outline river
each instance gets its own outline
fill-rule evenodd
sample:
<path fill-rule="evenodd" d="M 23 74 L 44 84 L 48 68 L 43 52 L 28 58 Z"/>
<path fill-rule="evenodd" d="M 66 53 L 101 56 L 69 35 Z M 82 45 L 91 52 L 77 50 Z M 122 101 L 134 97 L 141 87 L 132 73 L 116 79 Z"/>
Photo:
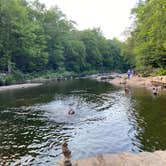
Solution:
<path fill-rule="evenodd" d="M 61 149 L 61 145 L 64 139 L 68 142 L 69 148 L 72 152 L 72 159 L 80 159 L 101 154 L 113 153 L 117 153 L 126 151 L 135 153 L 145 151 L 166 150 L 166 98 L 165 94 L 154 97 L 149 90 L 141 88 L 132 88 L 127 96 L 124 94 L 124 90 L 107 83 L 103 83 L 95 81 L 83 79 L 84 80 L 75 80 L 47 83 L 41 86 L 27 89 L 13 90 L 0 92 L 0 165 L 14 165 L 15 161 L 21 165 L 27 165 L 52 166 L 57 161 L 62 158 Z M 77 112 L 72 116 L 67 114 L 69 107 L 71 107 Z"/>

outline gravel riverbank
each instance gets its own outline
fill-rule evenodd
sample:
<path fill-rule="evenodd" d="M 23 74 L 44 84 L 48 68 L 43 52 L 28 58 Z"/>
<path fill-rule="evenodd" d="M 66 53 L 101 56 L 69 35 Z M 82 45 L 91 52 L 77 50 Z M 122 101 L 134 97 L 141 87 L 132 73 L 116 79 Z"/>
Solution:
<path fill-rule="evenodd" d="M 17 89 L 27 88 L 34 87 L 42 85 L 41 83 L 27 83 L 25 84 L 20 84 L 5 86 L 0 86 L 0 91 L 10 90 Z"/>

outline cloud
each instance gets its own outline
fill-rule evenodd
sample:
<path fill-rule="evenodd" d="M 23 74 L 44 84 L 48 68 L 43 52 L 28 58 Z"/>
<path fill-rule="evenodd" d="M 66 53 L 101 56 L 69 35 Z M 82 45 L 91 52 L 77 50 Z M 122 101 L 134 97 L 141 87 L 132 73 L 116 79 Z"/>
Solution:
<path fill-rule="evenodd" d="M 121 39 L 123 39 L 122 33 L 123 33 L 125 29 L 131 25 L 132 20 L 129 19 L 131 10 L 134 6 L 136 4 L 137 0 L 40 0 L 40 2 L 44 3 L 49 7 L 53 5 L 57 5 L 67 17 L 69 19 L 74 21 L 78 24 L 77 27 L 79 30 L 88 29 L 86 28 L 100 27 L 103 32 L 104 36 L 107 38 L 111 38 L 115 37 Z"/>

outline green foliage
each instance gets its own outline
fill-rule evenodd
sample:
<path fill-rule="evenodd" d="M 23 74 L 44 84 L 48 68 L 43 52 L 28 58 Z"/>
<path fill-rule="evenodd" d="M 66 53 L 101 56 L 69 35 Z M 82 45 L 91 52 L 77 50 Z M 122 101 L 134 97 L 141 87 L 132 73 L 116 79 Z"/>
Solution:
<path fill-rule="evenodd" d="M 159 76 L 166 75 L 166 69 L 161 68 L 156 70 L 155 71 L 153 74 L 153 76 Z"/>
<path fill-rule="evenodd" d="M 98 70 L 102 65 L 102 57 L 101 53 L 99 49 L 98 40 L 98 34 L 93 30 L 85 30 L 80 33 L 80 39 L 84 44 L 86 48 L 86 55 L 85 59 L 86 63 L 86 70 Z"/>
<path fill-rule="evenodd" d="M 18 83 L 22 83 L 25 79 L 25 77 L 23 73 L 18 70 L 14 70 L 14 72 L 13 70 L 11 74 L 9 74 L 1 73 L 0 76 L 0 86 L 4 85 L 8 85 Z"/>
<path fill-rule="evenodd" d="M 142 73 L 140 74 L 144 77 L 148 77 L 148 76 L 152 75 L 153 71 L 153 70 L 152 66 L 146 66 L 142 67 L 139 69 L 136 70 L 140 73 Z"/>
<path fill-rule="evenodd" d="M 77 73 L 79 73 L 83 71 L 85 67 L 85 54 L 86 56 L 85 49 L 85 44 L 84 46 L 83 42 L 74 40 L 73 41 L 69 41 L 69 42 L 65 44 L 65 65 L 67 70 L 69 71 L 73 71 Z"/>
<path fill-rule="evenodd" d="M 91 30 L 77 31 L 74 27 L 74 22 L 67 20 L 66 16 L 56 7 L 47 8 L 37 0 L 31 2 L 27 0 L 0 0 L 0 67 L 0 71 L 9 73 L 6 78 L 8 84 L 20 81 L 26 78 L 24 77 L 25 73 L 27 79 L 35 76 L 37 77 L 45 73 L 46 77 L 51 77 L 50 72 L 56 73 L 55 76 L 63 75 L 65 76 L 83 73 L 90 73 L 117 70 L 122 70 L 126 69 L 126 64 L 123 57 L 122 48 L 122 44 L 117 40 L 107 40 L 103 35 L 100 29 L 96 28 Z"/>
<path fill-rule="evenodd" d="M 24 81 L 25 78 L 23 73 L 21 71 L 17 70 L 16 70 L 12 72 L 12 75 L 14 79 L 15 79 L 17 83 L 20 82 Z"/>
<path fill-rule="evenodd" d="M 2 73 L 0 75 L 0 86 L 5 85 L 6 79 L 6 74 Z"/>
<path fill-rule="evenodd" d="M 17 83 L 16 82 L 16 81 L 13 75 L 9 74 L 8 74 L 5 79 L 5 85 L 9 85 Z"/>
<path fill-rule="evenodd" d="M 164 0 L 140 0 L 137 7 L 133 9 L 132 13 L 135 17 L 135 23 L 134 28 L 131 33 L 125 44 L 126 44 L 124 50 L 126 58 L 129 62 L 131 65 L 135 64 L 137 68 L 141 68 L 143 69 L 147 67 L 145 66 L 150 66 L 153 68 L 166 68 L 166 23 L 166 1 Z"/>

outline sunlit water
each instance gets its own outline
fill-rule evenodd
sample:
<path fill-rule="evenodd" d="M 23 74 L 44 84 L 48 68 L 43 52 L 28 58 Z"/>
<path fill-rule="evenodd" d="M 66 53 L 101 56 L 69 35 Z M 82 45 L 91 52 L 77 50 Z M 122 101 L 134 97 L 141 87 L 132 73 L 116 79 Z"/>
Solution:
<path fill-rule="evenodd" d="M 130 95 L 125 95 L 123 89 L 115 87 L 107 83 L 100 83 L 95 81 L 85 80 L 76 80 L 72 81 L 68 81 L 49 83 L 39 87 L 34 88 L 0 92 L 0 165 L 14 165 L 15 161 L 21 165 L 31 165 L 52 166 L 57 161 L 62 158 L 61 149 L 61 145 L 64 139 L 68 142 L 72 155 L 72 159 L 80 159 L 93 156 L 100 154 L 115 153 L 127 151 L 129 152 L 150 151 L 161 149 L 166 149 L 166 96 L 162 95 L 155 97 L 148 91 L 144 89 L 130 89 Z M 67 114 L 70 107 L 74 109 L 76 114 L 72 116 Z"/>

